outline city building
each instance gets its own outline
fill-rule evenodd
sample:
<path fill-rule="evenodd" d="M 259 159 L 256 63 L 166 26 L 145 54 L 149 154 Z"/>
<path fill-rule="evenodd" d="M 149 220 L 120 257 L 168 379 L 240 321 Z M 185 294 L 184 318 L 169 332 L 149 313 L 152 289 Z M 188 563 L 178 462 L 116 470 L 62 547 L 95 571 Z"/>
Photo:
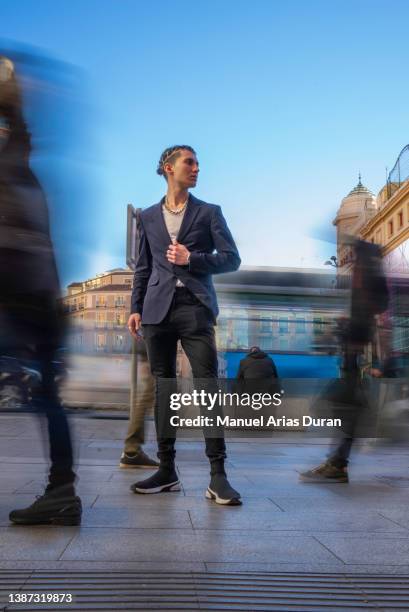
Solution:
<path fill-rule="evenodd" d="M 71 351 L 77 353 L 99 353 L 130 354 L 131 342 L 126 325 L 130 310 L 130 304 L 133 273 L 130 269 L 119 268 L 104 273 L 82 282 L 71 283 L 67 288 L 67 295 L 62 298 L 62 305 L 69 327 L 69 342 Z"/>
<path fill-rule="evenodd" d="M 369 189 L 362 184 L 360 175 L 358 184 L 342 201 L 334 222 L 337 229 L 337 257 L 339 269 L 347 268 L 350 262 L 351 252 L 344 239 L 347 234 L 379 245 L 382 249 L 385 267 L 388 273 L 409 274 L 409 171 L 407 170 L 409 162 L 409 144 L 401 152 L 386 182 L 376 197 Z"/>

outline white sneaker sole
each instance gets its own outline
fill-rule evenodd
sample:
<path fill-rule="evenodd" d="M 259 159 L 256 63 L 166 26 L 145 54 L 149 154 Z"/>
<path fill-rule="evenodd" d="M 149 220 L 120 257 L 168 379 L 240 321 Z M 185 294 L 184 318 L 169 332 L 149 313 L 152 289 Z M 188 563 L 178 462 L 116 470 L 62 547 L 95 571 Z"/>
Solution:
<path fill-rule="evenodd" d="M 180 481 L 175 481 L 171 483 L 157 487 L 148 489 L 138 488 L 136 487 L 131 489 L 133 492 L 143 494 L 153 494 L 165 492 L 174 492 L 181 491 Z"/>
<path fill-rule="evenodd" d="M 217 493 L 208 487 L 206 491 L 205 496 L 207 499 L 210 499 L 221 505 L 242 505 L 242 502 L 240 498 L 222 499 L 224 498 L 219 497 Z"/>

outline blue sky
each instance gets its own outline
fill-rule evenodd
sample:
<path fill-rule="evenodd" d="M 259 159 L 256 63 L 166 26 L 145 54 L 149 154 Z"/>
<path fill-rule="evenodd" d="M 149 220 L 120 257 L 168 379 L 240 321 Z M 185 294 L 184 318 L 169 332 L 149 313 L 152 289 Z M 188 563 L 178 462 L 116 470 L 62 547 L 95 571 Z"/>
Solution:
<path fill-rule="evenodd" d="M 52 199 L 58 183 L 61 209 L 51 208 L 63 282 L 86 278 L 97 272 L 124 264 L 126 203 L 144 207 L 159 200 L 166 184 L 155 172 L 158 157 L 165 146 L 182 142 L 195 146 L 201 165 L 201 175 L 194 195 L 221 205 L 238 244 L 244 265 L 320 266 L 335 250 L 330 224 L 342 199 L 356 183 L 361 170 L 363 183 L 376 193 L 385 181 L 385 166 L 391 168 L 401 148 L 409 142 L 408 85 L 406 75 L 409 58 L 407 31 L 409 3 L 386 0 L 323 1 L 225 0 L 155 2 L 149 5 L 141 0 L 59 0 L 3 0 L 1 6 L 2 36 L 17 45 L 31 46 L 65 66 L 59 79 L 70 92 L 54 106 L 55 131 L 60 138 L 58 162 L 41 171 Z"/>

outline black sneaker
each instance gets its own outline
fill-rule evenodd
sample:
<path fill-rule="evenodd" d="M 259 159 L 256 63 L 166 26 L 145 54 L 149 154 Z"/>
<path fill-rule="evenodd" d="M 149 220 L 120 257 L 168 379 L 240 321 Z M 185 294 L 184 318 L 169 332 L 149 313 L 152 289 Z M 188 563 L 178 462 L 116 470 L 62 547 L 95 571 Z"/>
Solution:
<path fill-rule="evenodd" d="M 206 498 L 213 500 L 218 504 L 236 506 L 242 504 L 241 497 L 239 493 L 231 487 L 225 474 L 217 474 L 212 476 L 211 475 L 211 480 L 205 494 Z"/>
<path fill-rule="evenodd" d="M 121 468 L 151 468 L 159 467 L 159 463 L 152 459 L 141 450 L 137 453 L 133 454 L 122 453 L 120 461 L 119 466 Z"/>
<path fill-rule="evenodd" d="M 134 483 L 130 488 L 134 493 L 147 494 L 152 494 L 166 492 L 180 491 L 181 489 L 180 482 L 175 470 L 171 472 L 159 469 L 154 475 L 144 480 Z"/>
<path fill-rule="evenodd" d="M 333 465 L 329 462 L 325 462 L 314 468 L 305 472 L 300 473 L 299 480 L 303 482 L 320 483 L 348 483 L 349 480 L 347 467 L 339 468 Z"/>
<path fill-rule="evenodd" d="M 75 490 L 73 484 L 69 484 L 51 489 L 48 486 L 43 496 L 38 496 L 35 502 L 30 506 L 24 509 L 18 510 L 13 510 L 9 515 L 9 520 L 16 524 L 24 525 L 51 524 L 68 526 L 73 525 L 80 525 L 81 521 L 82 507 L 80 498 L 75 495 Z"/>

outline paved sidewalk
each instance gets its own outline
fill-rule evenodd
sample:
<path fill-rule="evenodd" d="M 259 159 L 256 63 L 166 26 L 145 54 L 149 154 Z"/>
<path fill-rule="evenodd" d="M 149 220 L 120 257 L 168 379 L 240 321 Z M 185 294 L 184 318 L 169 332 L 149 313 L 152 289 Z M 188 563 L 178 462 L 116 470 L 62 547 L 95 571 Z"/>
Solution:
<path fill-rule="evenodd" d="M 243 494 L 243 507 L 221 507 L 203 498 L 208 481 L 208 467 L 202 442 L 179 440 L 177 462 L 183 487 L 181 493 L 141 496 L 129 492 L 130 484 L 150 474 L 150 470 L 120 470 L 118 464 L 127 421 L 71 417 L 76 439 L 79 481 L 78 490 L 83 500 L 84 512 L 82 527 L 20 527 L 10 525 L 7 518 L 10 509 L 27 505 L 43 490 L 47 463 L 40 437 L 38 420 L 30 415 L 2 414 L 0 418 L 0 569 L 139 570 L 149 571 L 246 572 L 320 572 L 409 574 L 409 447 L 363 445 L 353 456 L 350 484 L 311 485 L 299 483 L 297 471 L 316 464 L 326 455 L 327 440 L 309 440 L 301 434 L 285 434 L 270 438 L 233 440 L 229 442 L 228 474 L 232 484 Z M 151 421 L 146 451 L 153 455 L 155 451 Z"/>

